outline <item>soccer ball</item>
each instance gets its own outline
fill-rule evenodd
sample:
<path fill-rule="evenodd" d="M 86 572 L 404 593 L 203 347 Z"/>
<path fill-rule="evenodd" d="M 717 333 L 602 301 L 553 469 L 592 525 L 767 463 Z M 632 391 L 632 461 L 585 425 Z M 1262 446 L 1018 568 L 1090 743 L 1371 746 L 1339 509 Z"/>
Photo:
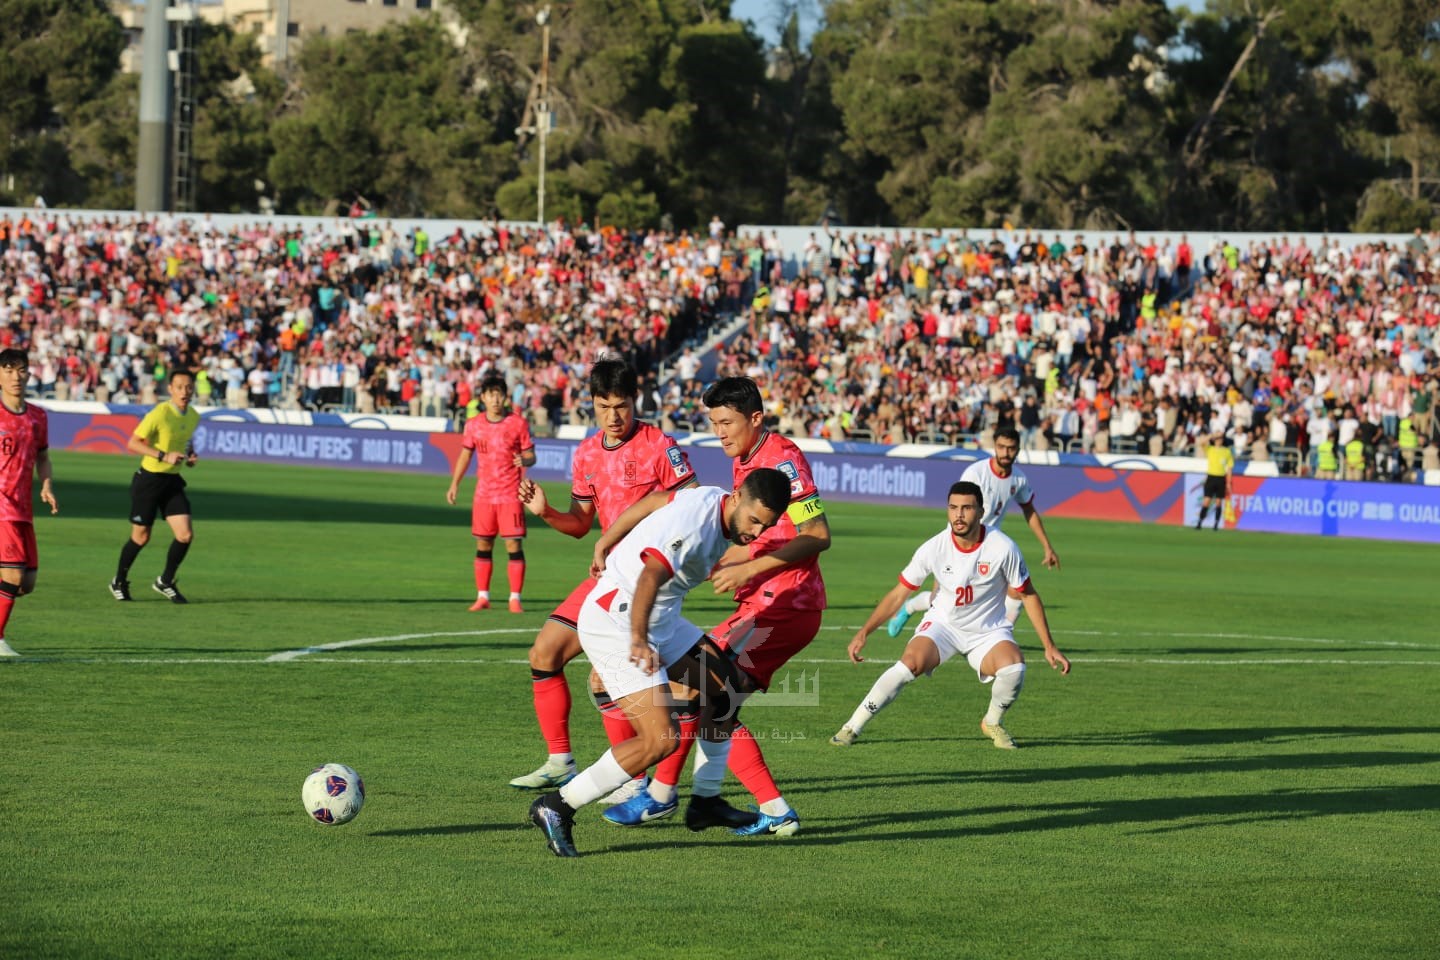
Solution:
<path fill-rule="evenodd" d="M 365 799 L 365 788 L 362 778 L 350 766 L 334 763 L 328 763 L 317 768 L 308 775 L 302 787 L 302 802 L 307 813 L 320 823 L 327 825 L 343 825 L 356 817 L 360 811 Z"/>

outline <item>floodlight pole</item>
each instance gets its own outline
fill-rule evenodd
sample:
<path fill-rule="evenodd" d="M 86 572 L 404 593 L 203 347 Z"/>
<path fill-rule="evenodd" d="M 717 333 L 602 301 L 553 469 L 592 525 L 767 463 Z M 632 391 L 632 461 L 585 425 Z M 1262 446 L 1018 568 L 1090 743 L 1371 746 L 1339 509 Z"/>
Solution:
<path fill-rule="evenodd" d="M 550 123 L 550 115 L 548 107 L 548 83 L 550 32 L 549 24 L 550 8 L 547 4 L 535 17 L 542 30 L 542 57 L 538 85 L 536 126 L 538 131 L 539 146 L 537 198 L 537 218 L 543 230 L 545 223 L 545 191 L 547 134 Z"/>

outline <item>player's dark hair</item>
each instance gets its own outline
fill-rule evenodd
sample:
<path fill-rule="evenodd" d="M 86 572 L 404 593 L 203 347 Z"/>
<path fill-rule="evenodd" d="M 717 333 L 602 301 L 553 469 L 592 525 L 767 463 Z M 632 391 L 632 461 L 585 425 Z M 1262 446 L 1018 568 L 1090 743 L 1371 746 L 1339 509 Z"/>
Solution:
<path fill-rule="evenodd" d="M 174 368 L 169 374 L 166 380 L 167 384 L 173 384 L 177 377 L 189 377 L 194 381 L 195 375 L 193 371 L 187 368 Z"/>
<path fill-rule="evenodd" d="M 983 492 L 980 486 L 974 482 L 961 480 L 953 483 L 949 490 L 947 498 L 959 495 L 969 495 L 975 498 L 978 510 L 984 511 L 984 501 Z"/>
<path fill-rule="evenodd" d="M 770 468 L 759 468 L 748 475 L 740 486 L 740 492 L 750 498 L 757 500 L 760 504 L 778 515 L 785 511 L 790 501 L 791 487 L 789 479 L 781 471 Z"/>
<path fill-rule="evenodd" d="M 994 439 L 1005 439 L 1013 441 L 1018 444 L 1020 439 L 1018 431 L 1015 427 L 1008 425 L 997 426 L 993 433 Z"/>
<path fill-rule="evenodd" d="M 19 367 L 28 368 L 28 355 L 26 351 L 18 348 L 8 348 L 0 352 L 0 368 L 10 368 Z"/>
<path fill-rule="evenodd" d="M 488 391 L 495 390 L 508 395 L 508 384 L 504 377 L 500 375 L 492 374 L 483 378 L 479 385 L 478 393 L 482 394 Z"/>
<path fill-rule="evenodd" d="M 703 394 L 702 401 L 707 408 L 729 407 L 746 416 L 763 410 L 763 402 L 760 391 L 755 381 L 747 377 L 725 377 L 710 385 Z"/>
<path fill-rule="evenodd" d="M 605 397 L 633 398 L 639 393 L 638 379 L 635 371 L 625 360 L 615 359 L 601 359 L 592 365 L 589 377 L 589 388 L 592 398 Z"/>

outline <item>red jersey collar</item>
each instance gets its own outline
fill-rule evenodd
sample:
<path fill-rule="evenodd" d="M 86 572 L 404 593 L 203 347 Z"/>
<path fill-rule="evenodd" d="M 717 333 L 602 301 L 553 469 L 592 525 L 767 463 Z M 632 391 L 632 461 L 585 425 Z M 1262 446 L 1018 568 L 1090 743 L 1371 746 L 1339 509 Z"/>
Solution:
<path fill-rule="evenodd" d="M 973 546 L 967 548 L 962 545 L 951 531 L 952 543 L 959 552 L 968 554 L 974 552 L 980 548 L 984 541 L 986 533 L 986 529 L 982 524 L 980 537 Z"/>
<path fill-rule="evenodd" d="M 601 432 L 601 441 L 602 449 L 608 451 L 618 450 L 623 446 L 639 432 L 642 422 L 638 419 L 633 419 L 630 431 L 617 443 L 613 446 L 609 445 L 607 435 Z"/>
<path fill-rule="evenodd" d="M 740 464 L 747 464 L 758 452 L 770 435 L 768 428 L 761 428 L 759 438 L 749 451 L 740 458 Z"/>
<path fill-rule="evenodd" d="M 995 467 L 996 459 L 993 455 L 988 461 L 990 470 L 995 477 L 1002 479 L 1008 479 L 1013 470 L 1009 473 L 1000 473 Z"/>

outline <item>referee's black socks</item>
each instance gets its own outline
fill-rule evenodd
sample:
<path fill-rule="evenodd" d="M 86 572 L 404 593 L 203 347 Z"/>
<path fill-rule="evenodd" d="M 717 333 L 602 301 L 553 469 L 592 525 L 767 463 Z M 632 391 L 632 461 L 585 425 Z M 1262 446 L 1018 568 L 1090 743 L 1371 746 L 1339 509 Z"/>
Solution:
<path fill-rule="evenodd" d="M 162 576 L 163 582 L 167 584 L 174 583 L 178 568 L 183 561 L 188 551 L 191 541 L 185 541 L 173 540 L 168 550 L 166 564 Z"/>
<path fill-rule="evenodd" d="M 141 551 L 144 547 L 128 537 L 121 551 L 115 579 L 122 582 L 128 580 L 128 572 Z"/>

